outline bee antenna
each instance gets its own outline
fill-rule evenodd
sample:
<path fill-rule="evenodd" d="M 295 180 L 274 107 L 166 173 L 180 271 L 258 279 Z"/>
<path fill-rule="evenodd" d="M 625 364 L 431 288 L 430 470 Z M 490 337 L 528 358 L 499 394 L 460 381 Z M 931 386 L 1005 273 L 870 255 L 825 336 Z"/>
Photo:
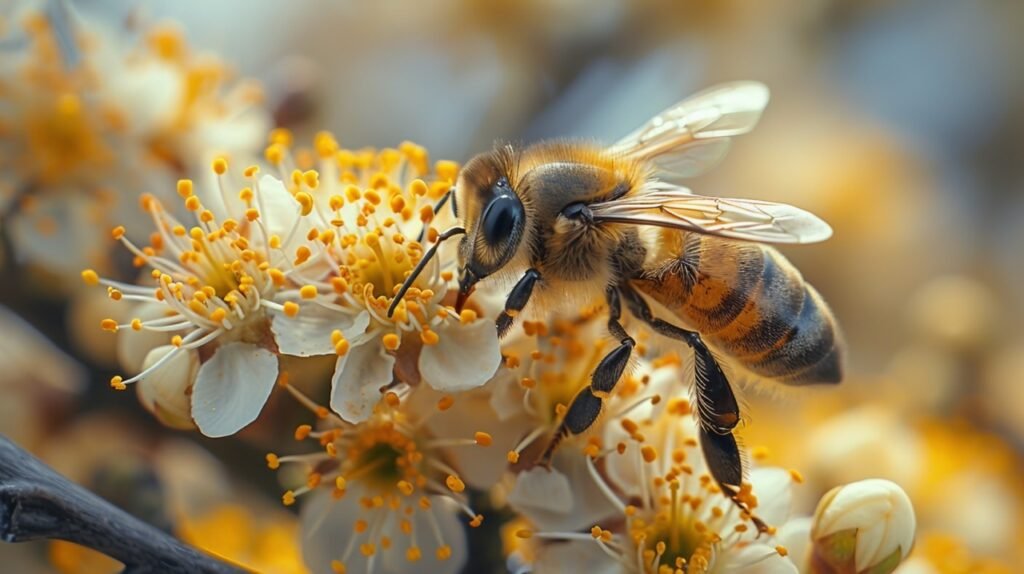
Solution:
<path fill-rule="evenodd" d="M 467 230 L 460 226 L 456 226 L 449 229 L 439 235 L 437 240 L 424 255 L 403 283 L 390 304 L 387 311 L 387 317 L 391 318 L 398 305 L 414 282 L 418 277 L 429 262 L 435 255 L 440 245 L 446 240 L 452 237 L 465 234 Z"/>

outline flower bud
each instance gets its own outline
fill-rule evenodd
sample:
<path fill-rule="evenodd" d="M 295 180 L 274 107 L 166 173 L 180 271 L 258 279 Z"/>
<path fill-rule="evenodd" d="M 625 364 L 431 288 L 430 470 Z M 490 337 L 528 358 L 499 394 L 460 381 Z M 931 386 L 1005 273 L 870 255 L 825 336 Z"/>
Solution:
<path fill-rule="evenodd" d="M 172 428 L 191 429 L 195 426 L 191 417 L 191 402 L 190 389 L 194 381 L 199 365 L 198 353 L 194 350 L 179 349 L 176 356 L 169 358 L 163 368 L 157 369 L 136 383 L 138 397 L 143 406 L 153 414 L 161 423 Z M 166 345 L 153 348 L 147 355 L 142 366 L 145 370 L 176 348 L 171 345 Z"/>
<path fill-rule="evenodd" d="M 911 502 L 901 487 L 891 481 L 880 479 L 869 479 L 834 488 L 822 498 L 816 510 L 811 531 L 812 546 L 811 571 L 817 574 L 889 574 L 908 556 L 914 541 L 916 522 Z"/>

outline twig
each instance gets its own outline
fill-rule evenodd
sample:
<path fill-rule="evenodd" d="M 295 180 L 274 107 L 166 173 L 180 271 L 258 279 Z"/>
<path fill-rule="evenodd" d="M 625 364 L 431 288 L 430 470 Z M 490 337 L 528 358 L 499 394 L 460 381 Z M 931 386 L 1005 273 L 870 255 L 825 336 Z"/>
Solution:
<path fill-rule="evenodd" d="M 94 549 L 125 564 L 124 574 L 191 573 L 234 573 L 242 570 L 201 553 L 159 530 L 137 519 L 65 478 L 0 434 L 0 541 L 19 542 L 40 539 L 61 539 Z"/>

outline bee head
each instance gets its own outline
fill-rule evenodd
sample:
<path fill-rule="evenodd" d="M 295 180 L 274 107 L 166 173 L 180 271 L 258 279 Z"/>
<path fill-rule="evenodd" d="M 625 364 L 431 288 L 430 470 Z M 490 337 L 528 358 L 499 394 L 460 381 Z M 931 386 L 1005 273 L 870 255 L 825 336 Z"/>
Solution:
<path fill-rule="evenodd" d="M 515 181 L 513 152 L 510 146 L 503 146 L 494 151 L 479 155 L 468 162 L 461 172 L 455 188 L 460 216 L 467 231 L 459 247 L 460 269 L 460 303 L 465 301 L 476 282 L 501 270 L 513 259 L 518 252 L 527 228 L 527 210 L 513 186 Z M 461 303 L 455 306 L 461 310 Z"/>

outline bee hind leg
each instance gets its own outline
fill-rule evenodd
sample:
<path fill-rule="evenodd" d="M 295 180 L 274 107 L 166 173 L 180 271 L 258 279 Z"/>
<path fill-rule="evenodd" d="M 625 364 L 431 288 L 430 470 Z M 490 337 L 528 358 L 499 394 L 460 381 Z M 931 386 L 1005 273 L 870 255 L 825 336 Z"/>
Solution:
<path fill-rule="evenodd" d="M 632 313 L 659 334 L 687 343 L 694 352 L 694 366 L 700 445 L 710 473 L 724 493 L 742 510 L 747 513 L 759 532 L 766 532 L 771 529 L 752 513 L 747 503 L 741 499 L 741 487 L 743 476 L 742 456 L 733 431 L 740 421 L 739 404 L 728 380 L 718 362 L 700 337 L 699 333 L 681 328 L 654 316 L 647 302 L 628 284 L 619 288 Z"/>
<path fill-rule="evenodd" d="M 602 359 L 592 374 L 590 384 L 579 391 L 570 404 L 560 425 L 541 458 L 541 464 L 548 465 L 556 447 L 567 434 L 579 434 L 587 430 L 598 418 L 603 406 L 603 399 L 612 391 L 627 367 L 636 342 L 626 331 L 620 322 L 621 316 L 621 303 L 617 289 L 609 289 L 606 293 L 609 310 L 608 331 L 621 342 Z"/>

